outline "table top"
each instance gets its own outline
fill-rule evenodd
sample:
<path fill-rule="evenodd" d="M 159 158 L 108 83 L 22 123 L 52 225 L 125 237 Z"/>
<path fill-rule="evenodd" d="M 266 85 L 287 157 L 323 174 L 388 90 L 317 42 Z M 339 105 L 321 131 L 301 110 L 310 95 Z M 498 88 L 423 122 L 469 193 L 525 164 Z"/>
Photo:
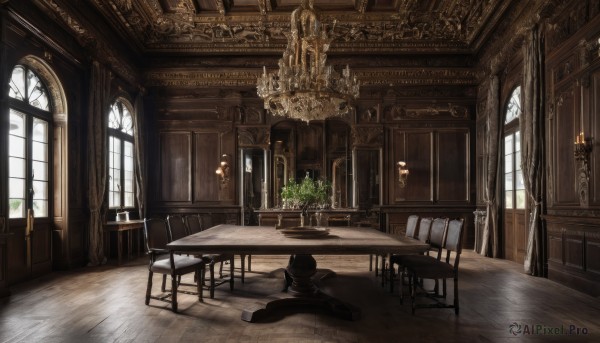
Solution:
<path fill-rule="evenodd" d="M 207 253 L 248 254 L 274 255 L 283 254 L 377 254 L 393 253 L 397 254 L 422 252 L 427 250 L 429 245 L 408 237 L 395 237 L 370 228 L 350 227 L 328 227 L 329 235 L 324 237 L 308 239 L 288 238 L 271 226 L 243 226 L 222 224 L 201 232 L 174 241 L 168 244 L 167 248 L 174 251 L 179 251 Z"/>
<path fill-rule="evenodd" d="M 143 219 L 133 219 L 135 220 L 121 221 L 107 221 L 104 225 L 105 229 L 116 229 L 120 227 L 133 226 L 137 228 L 139 227 L 143 227 L 144 221 Z"/>

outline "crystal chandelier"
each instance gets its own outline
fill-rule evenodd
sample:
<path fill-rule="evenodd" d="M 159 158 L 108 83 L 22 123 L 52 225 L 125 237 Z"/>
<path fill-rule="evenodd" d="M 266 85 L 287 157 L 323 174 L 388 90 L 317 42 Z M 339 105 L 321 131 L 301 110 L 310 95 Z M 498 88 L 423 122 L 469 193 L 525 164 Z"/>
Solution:
<path fill-rule="evenodd" d="M 347 65 L 341 75 L 331 66 L 326 64 L 327 52 L 333 39 L 330 35 L 335 27 L 335 20 L 330 31 L 323 30 L 319 17 L 319 13 L 313 8 L 313 0 L 303 0 L 300 6 L 291 13 L 291 31 L 288 36 L 288 44 L 283 56 L 279 61 L 279 70 L 269 74 L 263 66 L 263 74 L 258 78 L 257 87 L 257 93 L 264 101 L 264 108 L 268 110 L 274 115 L 298 119 L 308 122 L 314 120 L 323 120 L 332 116 L 341 116 L 347 114 L 351 108 L 351 101 L 359 97 L 359 83 Z"/>

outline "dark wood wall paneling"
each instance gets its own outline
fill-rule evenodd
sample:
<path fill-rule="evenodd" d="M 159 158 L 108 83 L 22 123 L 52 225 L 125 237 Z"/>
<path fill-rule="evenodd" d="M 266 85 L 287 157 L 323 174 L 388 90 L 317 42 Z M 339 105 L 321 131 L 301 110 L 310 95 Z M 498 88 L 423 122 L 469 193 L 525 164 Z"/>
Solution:
<path fill-rule="evenodd" d="M 548 108 L 547 125 L 547 153 L 548 159 L 547 214 L 544 218 L 547 226 L 548 266 L 548 278 L 596 296 L 600 295 L 600 205 L 598 185 L 600 178 L 600 147 L 597 142 L 600 135 L 600 122 L 598 118 L 600 107 L 600 57 L 598 53 L 598 40 L 600 36 L 600 5 L 595 2 L 582 1 L 567 9 L 552 22 L 556 29 L 547 26 L 546 71 Z M 581 129 L 591 139 L 592 150 L 589 156 L 589 174 L 583 173 L 574 154 L 574 142 Z"/>
<path fill-rule="evenodd" d="M 50 70 L 49 74 L 41 73 L 42 78 L 51 93 L 63 91 L 65 95 L 63 113 L 58 112 L 56 103 L 52 103 L 55 109 L 54 129 L 51 133 L 54 154 L 50 151 L 54 167 L 49 173 L 54 186 L 50 191 L 53 196 L 50 210 L 51 218 L 35 220 L 37 224 L 31 240 L 31 267 L 27 267 L 24 231 L 24 221 L 16 220 L 6 221 L 7 232 L 11 235 L 1 238 L 6 240 L 6 244 L 0 244 L 0 250 L 4 250 L 8 261 L 0 261 L 0 283 L 12 284 L 45 274 L 54 269 L 65 269 L 85 265 L 85 243 L 87 220 L 83 187 L 85 175 L 84 157 L 85 121 L 80 115 L 85 112 L 86 84 L 86 68 L 81 61 L 85 60 L 80 47 L 60 29 L 48 22 L 38 10 L 29 8 L 21 9 L 22 3 L 18 3 L 10 10 L 2 8 L 2 43 L 5 53 L 2 54 L 2 84 L 7 85 L 13 67 L 25 58 L 41 65 Z M 6 198 L 1 198 L 0 207 L 3 217 L 7 212 Z M 0 149 L 0 160 L 7 161 L 6 149 Z M 0 194 L 7 194 L 7 185 L 3 182 Z M 1 180 L 6 180 L 7 171 L 3 169 L 0 173 Z M 60 90 L 51 82 L 47 78 L 56 78 Z M 7 95 L 8 89 L 1 87 L 3 100 Z M 2 117 L 8 117 L 8 112 L 1 112 Z M 0 168 L 6 168 L 8 164 L 2 163 Z"/>

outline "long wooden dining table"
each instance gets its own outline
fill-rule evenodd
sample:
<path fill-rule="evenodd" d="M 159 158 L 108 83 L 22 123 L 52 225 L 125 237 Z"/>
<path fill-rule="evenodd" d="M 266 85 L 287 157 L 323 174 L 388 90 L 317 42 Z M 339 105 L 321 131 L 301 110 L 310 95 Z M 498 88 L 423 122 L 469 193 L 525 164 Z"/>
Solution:
<path fill-rule="evenodd" d="M 317 270 L 317 264 L 312 254 L 325 255 L 411 254 L 425 252 L 430 246 L 412 238 L 392 236 L 370 228 L 352 227 L 328 227 L 329 234 L 323 237 L 307 238 L 290 238 L 270 226 L 243 226 L 223 224 L 171 242 L 166 247 L 172 252 L 188 252 L 198 254 L 216 254 L 291 255 L 289 263 L 285 270 L 286 292 L 271 296 L 264 302 L 242 312 L 242 320 L 254 322 L 278 308 L 285 307 L 296 307 L 300 305 L 316 306 L 328 309 L 336 316 L 351 320 L 360 318 L 360 309 L 332 297 L 320 291 L 312 278 Z"/>

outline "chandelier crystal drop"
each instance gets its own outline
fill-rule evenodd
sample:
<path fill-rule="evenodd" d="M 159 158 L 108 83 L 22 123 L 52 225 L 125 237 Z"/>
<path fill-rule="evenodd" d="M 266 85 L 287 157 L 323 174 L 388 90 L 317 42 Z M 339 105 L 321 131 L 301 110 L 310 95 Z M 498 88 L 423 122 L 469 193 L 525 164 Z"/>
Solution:
<path fill-rule="evenodd" d="M 287 35 L 288 41 L 287 47 L 278 63 L 280 69 L 276 72 L 268 73 L 265 66 L 257 84 L 257 93 L 264 101 L 264 108 L 268 110 L 274 115 L 298 119 L 308 122 L 314 120 L 323 120 L 332 116 L 342 116 L 348 113 L 352 107 L 351 103 L 359 96 L 359 83 L 347 65 L 340 75 L 332 66 L 326 64 L 328 50 L 333 39 L 331 35 L 335 27 L 335 19 L 330 30 L 323 29 L 318 13 L 313 7 L 313 0 L 303 0 L 300 6 L 291 13 L 291 32 Z"/>

